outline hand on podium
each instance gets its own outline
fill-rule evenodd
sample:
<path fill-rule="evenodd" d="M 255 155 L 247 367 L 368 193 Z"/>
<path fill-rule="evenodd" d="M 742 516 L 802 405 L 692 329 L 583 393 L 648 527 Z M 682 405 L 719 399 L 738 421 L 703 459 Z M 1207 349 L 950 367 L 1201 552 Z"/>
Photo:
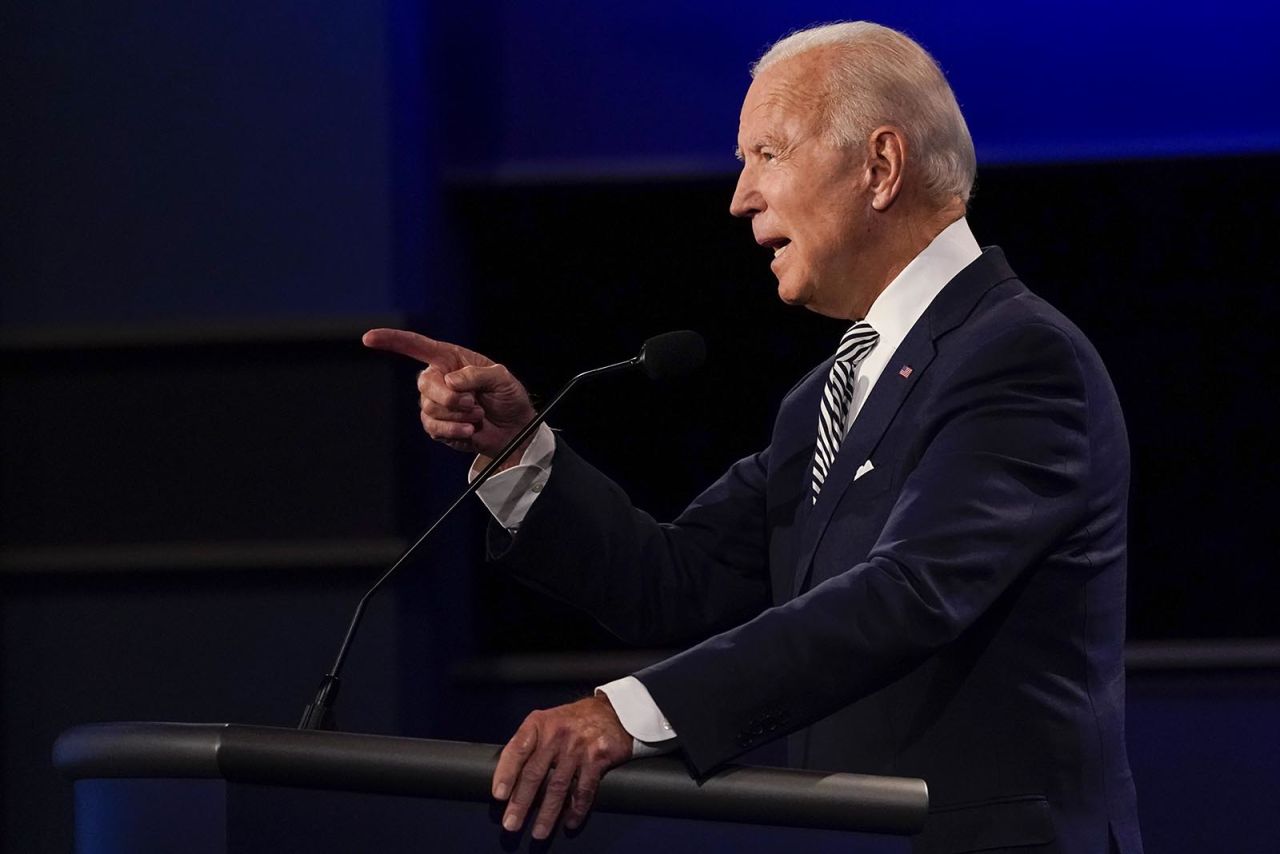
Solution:
<path fill-rule="evenodd" d="M 492 793 L 496 799 L 509 801 L 503 819 L 503 828 L 514 832 L 522 826 L 539 790 L 545 785 L 545 790 L 531 835 L 537 839 L 547 839 L 563 809 L 565 828 L 575 829 L 583 822 L 593 802 L 600 781 L 606 771 L 630 759 L 632 755 L 633 738 L 622 726 L 606 696 L 598 695 L 567 705 L 531 713 L 503 749 L 494 773 Z"/>

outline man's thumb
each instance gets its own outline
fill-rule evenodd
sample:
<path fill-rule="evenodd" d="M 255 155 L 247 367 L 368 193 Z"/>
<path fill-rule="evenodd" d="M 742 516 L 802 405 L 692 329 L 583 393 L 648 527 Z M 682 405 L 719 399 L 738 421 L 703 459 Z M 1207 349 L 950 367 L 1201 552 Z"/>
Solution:
<path fill-rule="evenodd" d="M 446 374 L 444 378 L 445 383 L 454 391 L 491 391 L 508 381 L 509 375 L 503 366 L 495 364 L 487 366 L 467 366 Z"/>

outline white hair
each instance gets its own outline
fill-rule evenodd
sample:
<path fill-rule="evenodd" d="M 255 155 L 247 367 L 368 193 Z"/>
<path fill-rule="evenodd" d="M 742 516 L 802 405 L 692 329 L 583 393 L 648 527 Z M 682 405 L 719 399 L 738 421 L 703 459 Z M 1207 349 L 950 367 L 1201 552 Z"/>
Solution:
<path fill-rule="evenodd" d="M 875 128 L 885 123 L 899 127 L 917 158 L 917 167 L 927 194 L 938 201 L 957 196 L 967 203 L 975 180 L 976 158 L 968 128 L 952 91 L 935 60 L 921 45 L 902 33 L 874 23 L 861 21 L 831 23 L 795 32 L 772 45 L 750 70 L 753 77 L 776 63 L 819 48 L 832 48 L 833 58 L 827 90 L 820 93 L 824 120 L 832 143 L 841 147 L 864 144 Z"/>

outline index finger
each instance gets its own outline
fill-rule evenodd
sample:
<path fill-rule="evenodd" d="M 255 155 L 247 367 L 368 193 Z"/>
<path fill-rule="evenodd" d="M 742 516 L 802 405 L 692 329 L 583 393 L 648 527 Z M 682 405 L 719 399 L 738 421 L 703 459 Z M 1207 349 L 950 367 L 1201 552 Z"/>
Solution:
<path fill-rule="evenodd" d="M 406 330 L 378 328 L 366 332 L 361 339 L 365 347 L 397 353 L 427 364 L 434 364 L 446 371 L 456 370 L 460 365 L 455 346 Z"/>

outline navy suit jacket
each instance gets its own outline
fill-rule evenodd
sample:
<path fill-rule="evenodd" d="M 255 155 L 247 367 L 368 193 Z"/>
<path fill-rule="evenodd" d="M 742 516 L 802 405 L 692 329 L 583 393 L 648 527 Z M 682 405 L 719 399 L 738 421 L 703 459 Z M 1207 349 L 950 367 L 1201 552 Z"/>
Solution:
<path fill-rule="evenodd" d="M 819 399 L 831 362 L 818 366 L 789 392 L 780 406 L 769 447 L 737 463 L 670 524 L 660 524 L 632 507 L 623 491 L 559 441 L 549 481 L 515 538 L 491 530 L 490 553 L 524 580 L 588 611 L 623 638 L 648 644 L 707 638 L 693 647 L 637 674 L 673 726 L 690 765 L 699 775 L 763 742 L 787 735 L 792 764 L 810 768 L 924 777 L 930 789 L 930 819 L 914 846 L 920 853 L 995 850 L 1094 852 L 1142 850 L 1123 735 L 1126 524 L 1129 454 L 1121 410 L 1103 363 L 1080 330 L 1019 282 L 999 249 L 988 249 L 942 290 L 896 351 L 849 431 L 815 506 L 809 491 Z"/>

